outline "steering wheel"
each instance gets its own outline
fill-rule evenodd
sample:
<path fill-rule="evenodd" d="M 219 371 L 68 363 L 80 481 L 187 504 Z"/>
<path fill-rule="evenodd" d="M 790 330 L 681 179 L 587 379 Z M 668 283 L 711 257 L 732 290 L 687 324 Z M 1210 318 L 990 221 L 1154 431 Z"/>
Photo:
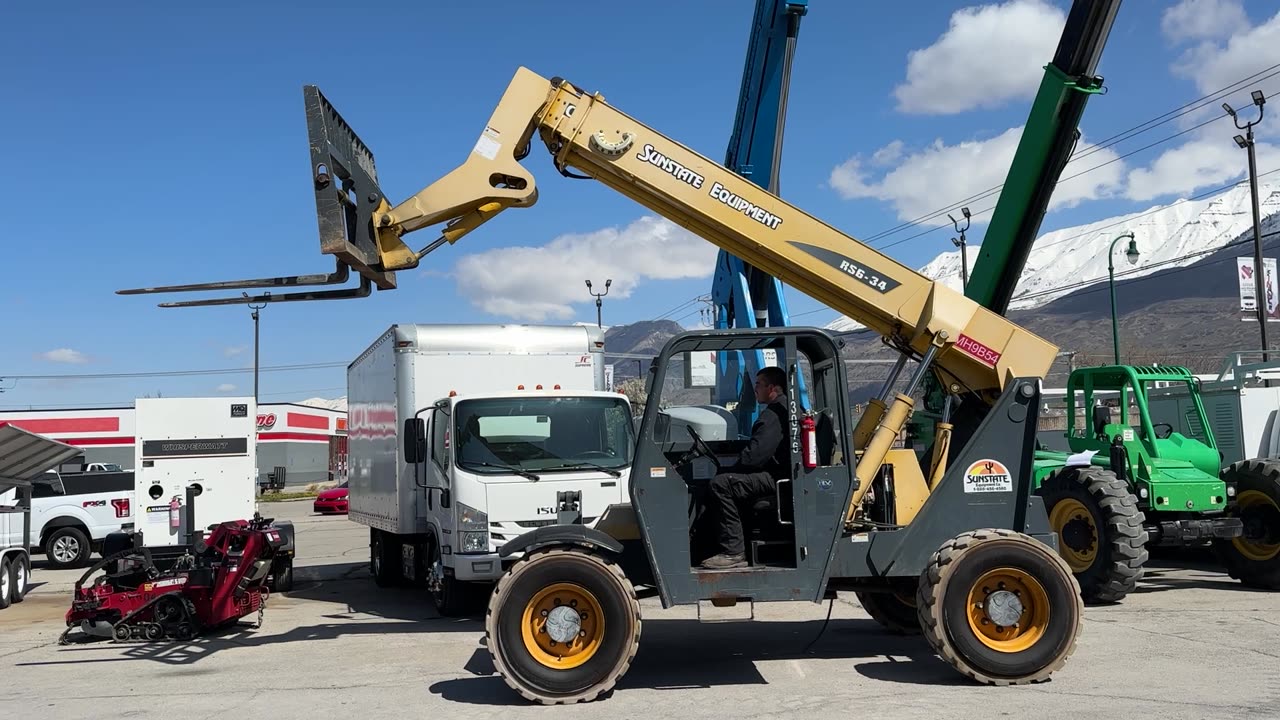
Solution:
<path fill-rule="evenodd" d="M 1153 430 L 1157 438 L 1166 439 L 1173 433 L 1173 426 L 1168 423 L 1157 423 L 1153 425 Z M 1166 428 L 1166 430 L 1162 433 L 1160 428 Z"/>
<path fill-rule="evenodd" d="M 700 436 L 693 430 L 692 426 L 686 425 L 686 429 L 688 433 L 693 440 L 696 452 L 692 457 L 703 456 L 708 457 L 713 463 L 717 469 L 721 469 L 721 464 L 714 452 Z"/>

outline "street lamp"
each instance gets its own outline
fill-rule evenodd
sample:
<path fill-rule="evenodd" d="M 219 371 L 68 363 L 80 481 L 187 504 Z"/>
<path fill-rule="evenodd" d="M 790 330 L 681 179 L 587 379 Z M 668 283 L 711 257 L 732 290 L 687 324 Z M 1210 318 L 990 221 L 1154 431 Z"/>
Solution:
<path fill-rule="evenodd" d="M 252 311 L 251 315 L 254 325 L 254 393 L 255 407 L 258 402 L 259 390 L 259 310 L 266 307 L 267 302 L 259 304 L 250 303 L 248 306 Z M 248 298 L 248 293 L 241 294 Z"/>
<path fill-rule="evenodd" d="M 1267 318 L 1267 298 L 1264 287 L 1265 273 L 1263 264 L 1259 206 L 1253 126 L 1261 121 L 1264 112 L 1265 96 L 1261 90 L 1256 90 L 1251 93 L 1252 103 L 1260 109 L 1258 119 L 1241 126 L 1238 116 L 1229 104 L 1223 103 L 1222 107 L 1233 120 L 1238 128 L 1247 132 L 1244 136 L 1237 134 L 1233 139 L 1240 148 L 1247 150 L 1251 192 L 1254 230 L 1255 236 L 1254 241 L 1255 291 L 1257 299 L 1257 311 L 1264 362 L 1268 361 Z"/>
<path fill-rule="evenodd" d="M 612 280 L 607 278 L 604 292 L 598 294 L 592 291 L 592 284 L 589 279 L 585 281 L 590 294 L 596 298 L 595 302 L 597 309 L 597 323 L 598 327 L 602 327 L 601 316 L 601 308 L 602 302 L 601 298 L 607 295 Z"/>
<path fill-rule="evenodd" d="M 1120 357 L 1118 327 L 1118 318 L 1116 306 L 1114 272 L 1114 265 L 1113 261 L 1116 244 L 1123 239 L 1128 238 L 1129 242 L 1125 255 L 1129 265 L 1135 265 L 1139 259 L 1139 252 L 1132 232 L 1127 232 L 1115 238 L 1111 243 L 1108 255 L 1108 264 L 1113 332 L 1113 344 L 1115 364 L 1120 365 Z"/>
<path fill-rule="evenodd" d="M 970 212 L 968 207 L 961 207 L 962 216 L 966 219 L 966 226 L 962 229 L 959 227 L 957 222 L 949 213 L 948 215 L 957 231 L 959 238 L 952 238 L 953 244 L 961 249 L 961 260 L 962 292 L 966 289 L 968 280 L 967 267 L 966 238 L 965 233 L 970 225 Z"/>

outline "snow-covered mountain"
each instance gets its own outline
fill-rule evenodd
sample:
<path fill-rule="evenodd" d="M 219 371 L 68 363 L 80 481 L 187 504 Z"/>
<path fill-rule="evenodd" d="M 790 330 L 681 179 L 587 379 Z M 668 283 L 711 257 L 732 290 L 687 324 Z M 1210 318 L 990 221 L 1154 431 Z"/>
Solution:
<path fill-rule="evenodd" d="M 1213 197 L 1196 200 L 1179 199 L 1171 204 L 1083 225 L 1053 231 L 1039 236 L 1029 255 L 1009 309 L 1014 310 L 1035 308 L 1094 283 L 1108 280 L 1108 250 L 1114 238 L 1126 232 L 1133 232 L 1140 254 L 1137 264 L 1130 266 L 1123 252 L 1127 240 L 1117 244 L 1114 261 L 1116 273 L 1130 278 L 1197 262 L 1205 253 L 1221 247 L 1252 231 L 1252 202 L 1247 182 Z M 962 287 L 959 250 L 944 252 L 918 270 L 923 274 L 960 292 Z M 1263 218 L 1280 212 L 1280 184 L 1259 184 L 1260 211 Z M 843 315 L 826 326 L 840 332 L 858 330 L 864 326 Z M 971 243 L 967 248 L 969 271 L 974 267 L 981 246 Z"/>
<path fill-rule="evenodd" d="M 316 397 L 298 401 L 298 404 L 342 412 L 347 412 L 347 400 L 346 395 L 335 399 L 329 399 Z"/>

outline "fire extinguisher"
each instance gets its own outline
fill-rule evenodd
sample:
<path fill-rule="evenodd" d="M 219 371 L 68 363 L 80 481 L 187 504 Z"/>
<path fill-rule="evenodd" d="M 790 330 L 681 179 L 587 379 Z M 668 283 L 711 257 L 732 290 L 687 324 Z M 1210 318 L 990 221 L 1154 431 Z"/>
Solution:
<path fill-rule="evenodd" d="M 801 438 L 804 468 L 809 469 L 817 468 L 818 463 L 816 441 L 816 424 L 812 415 L 806 415 L 801 421 Z"/>
<path fill-rule="evenodd" d="M 172 530 L 176 530 L 180 528 L 180 507 L 181 507 L 179 498 L 176 494 L 171 500 L 169 504 L 169 517 L 170 527 Z"/>

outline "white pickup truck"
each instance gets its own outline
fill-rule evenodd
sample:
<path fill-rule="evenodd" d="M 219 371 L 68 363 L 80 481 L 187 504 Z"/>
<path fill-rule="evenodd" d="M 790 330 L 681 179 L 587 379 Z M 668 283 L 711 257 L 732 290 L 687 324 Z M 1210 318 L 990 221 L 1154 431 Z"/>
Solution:
<path fill-rule="evenodd" d="M 132 472 L 80 473 L 61 475 L 50 469 L 46 477 L 58 476 L 58 481 L 48 485 L 36 485 L 32 496 L 30 542 L 33 554 L 44 552 L 48 566 L 55 569 L 81 567 L 87 565 L 93 553 L 100 550 L 102 540 L 109 534 L 133 523 L 133 504 L 134 477 Z M 18 536 L 6 540 L 21 545 L 21 525 L 17 525 L 10 533 Z"/>

